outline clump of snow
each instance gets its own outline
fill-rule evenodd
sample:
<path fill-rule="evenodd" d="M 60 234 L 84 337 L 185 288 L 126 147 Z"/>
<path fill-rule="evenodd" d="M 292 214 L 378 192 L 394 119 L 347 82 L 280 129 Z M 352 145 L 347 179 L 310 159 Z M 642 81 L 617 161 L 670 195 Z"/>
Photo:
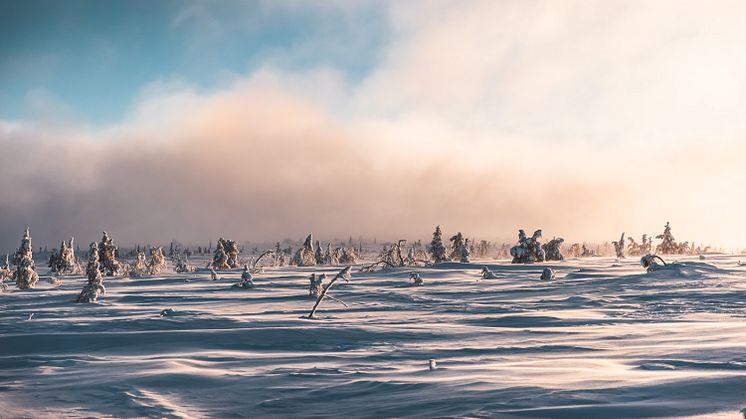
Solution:
<path fill-rule="evenodd" d="M 240 282 L 232 285 L 232 288 L 250 289 L 254 287 L 253 276 L 251 273 L 248 265 L 245 265 L 242 273 Z"/>
<path fill-rule="evenodd" d="M 189 260 L 188 255 L 184 254 L 185 255 L 177 254 L 174 257 L 174 268 L 175 272 L 180 273 L 191 273 L 196 271 L 196 267 L 194 265 L 190 264 Z"/>
<path fill-rule="evenodd" d="M 662 269 L 667 266 L 666 262 L 659 256 L 650 254 L 644 256 L 640 259 L 640 263 L 642 267 L 646 269 L 647 272 L 651 272 Z"/>
<path fill-rule="evenodd" d="M 424 285 L 424 282 L 420 274 L 416 272 L 411 272 L 410 275 L 410 281 L 411 279 L 413 285 L 416 286 L 420 286 Z"/>
<path fill-rule="evenodd" d="M 483 279 L 497 279 L 497 276 L 486 266 L 482 268 L 481 275 Z"/>

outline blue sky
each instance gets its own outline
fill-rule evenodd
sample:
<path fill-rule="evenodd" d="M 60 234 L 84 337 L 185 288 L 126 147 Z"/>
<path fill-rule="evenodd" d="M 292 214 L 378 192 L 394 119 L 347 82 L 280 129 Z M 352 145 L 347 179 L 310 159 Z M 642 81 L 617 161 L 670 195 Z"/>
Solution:
<path fill-rule="evenodd" d="M 333 67 L 351 81 L 359 80 L 371 69 L 386 38 L 385 8 L 378 4 L 357 2 L 354 8 L 336 7 L 331 3 L 313 7 L 311 3 L 224 1 L 193 3 L 181 1 L 150 1 L 33 0 L 29 1 L 2 1 L 0 20 L 0 119 L 18 119 L 33 118 L 38 102 L 52 103 L 82 121 L 98 123 L 120 120 L 142 87 L 157 80 L 176 80 L 207 89 L 213 88 L 232 76 L 246 74 L 265 64 L 291 72 L 318 67 Z"/>

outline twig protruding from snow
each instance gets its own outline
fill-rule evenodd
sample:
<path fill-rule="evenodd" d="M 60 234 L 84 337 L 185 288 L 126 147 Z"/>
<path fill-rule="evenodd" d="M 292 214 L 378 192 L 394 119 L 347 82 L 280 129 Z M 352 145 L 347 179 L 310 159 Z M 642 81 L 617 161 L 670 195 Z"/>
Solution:
<path fill-rule="evenodd" d="M 338 272 L 332 280 L 323 289 L 311 311 L 308 316 L 308 318 L 312 318 L 322 300 L 326 297 L 329 291 L 334 284 L 337 280 L 342 279 L 347 282 L 349 282 L 351 274 L 351 266 L 347 266 Z"/>

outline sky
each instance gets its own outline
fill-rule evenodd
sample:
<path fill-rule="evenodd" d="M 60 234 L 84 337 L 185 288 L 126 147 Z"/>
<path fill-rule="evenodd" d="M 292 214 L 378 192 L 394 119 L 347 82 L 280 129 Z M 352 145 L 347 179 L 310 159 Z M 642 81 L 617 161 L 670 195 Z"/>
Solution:
<path fill-rule="evenodd" d="M 669 220 L 677 239 L 731 248 L 746 247 L 744 212 L 746 108 L 746 5 L 737 1 L 530 1 L 213 1 L 0 1 L 0 251 L 16 247 L 27 224 L 37 244 L 51 244 L 73 235 L 82 244 L 97 239 L 105 229 L 121 244 L 179 241 L 199 244 L 223 236 L 242 241 L 301 239 L 310 231 L 323 240 L 351 237 L 426 239 L 438 223 L 448 235 L 460 230 L 468 237 L 513 240 L 519 228 L 577 241 L 612 241 L 624 230 L 628 235 L 658 234 Z"/>

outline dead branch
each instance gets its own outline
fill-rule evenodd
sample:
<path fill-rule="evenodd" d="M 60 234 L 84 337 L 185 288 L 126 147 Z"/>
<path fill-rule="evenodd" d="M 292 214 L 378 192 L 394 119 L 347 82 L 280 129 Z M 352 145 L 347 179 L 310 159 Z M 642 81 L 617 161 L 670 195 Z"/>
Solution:
<path fill-rule="evenodd" d="M 322 292 L 319 296 L 308 317 L 309 319 L 312 318 L 322 300 L 326 297 L 328 292 L 334 284 L 338 279 L 342 279 L 349 283 L 351 271 L 351 266 L 347 266 L 338 273 L 324 288 Z"/>
<path fill-rule="evenodd" d="M 253 273 L 259 273 L 261 270 L 261 268 L 258 268 L 259 263 L 263 257 L 273 254 L 275 252 L 272 250 L 266 250 L 255 260 L 251 261 L 250 271 Z"/>

